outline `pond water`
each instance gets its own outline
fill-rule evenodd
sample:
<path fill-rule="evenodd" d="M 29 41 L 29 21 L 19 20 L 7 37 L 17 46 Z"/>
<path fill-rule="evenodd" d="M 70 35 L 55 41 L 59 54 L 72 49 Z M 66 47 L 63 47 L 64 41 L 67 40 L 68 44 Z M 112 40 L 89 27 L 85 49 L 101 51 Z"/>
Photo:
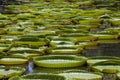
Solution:
<path fill-rule="evenodd" d="M 105 44 L 99 44 L 99 47 L 95 48 L 86 49 L 86 50 L 82 55 L 87 57 L 102 56 L 117 56 L 118 57 L 119 56 L 120 58 L 120 44 L 118 43 L 116 43 L 112 44 L 114 43 L 109 44 L 103 43 Z M 27 68 L 26 74 L 37 73 L 41 74 L 42 73 L 58 73 L 62 72 L 66 70 L 72 70 L 76 69 L 81 70 L 86 70 L 91 72 L 92 70 L 88 67 L 86 65 L 82 67 L 68 68 L 61 68 L 63 69 L 59 68 L 54 69 L 50 68 L 46 68 L 38 67 L 36 65 L 35 66 L 33 62 L 29 62 L 26 68 Z M 116 75 L 114 74 L 104 74 L 103 80 L 116 80 Z"/>
<path fill-rule="evenodd" d="M 112 44 L 114 43 L 109 44 L 103 43 L 105 44 L 99 44 L 99 47 L 95 48 L 90 48 L 85 50 L 85 51 L 82 55 L 87 57 L 102 56 L 115 56 L 120 57 L 120 44 L 118 43 L 116 43 Z M 66 70 L 77 70 L 75 69 L 80 70 L 86 70 L 91 72 L 92 70 L 86 65 L 85 65 L 82 67 L 68 68 L 55 68 L 57 69 L 48 68 L 38 67 L 35 65 L 34 64 L 31 60 L 28 64 L 24 65 L 17 65 L 15 66 L 25 67 L 26 69 L 26 70 L 25 74 L 40 73 L 38 74 L 47 73 L 58 73 L 62 72 Z M 104 74 L 103 80 L 116 80 L 116 75 L 114 74 Z M 7 79 L 1 79 L 4 80 L 9 80 Z"/>
<path fill-rule="evenodd" d="M 88 57 L 101 56 L 113 56 L 120 57 L 120 43 L 112 43 L 108 44 L 104 43 L 103 44 L 99 44 L 99 47 L 95 48 L 87 49 L 85 51 L 82 55 Z"/>

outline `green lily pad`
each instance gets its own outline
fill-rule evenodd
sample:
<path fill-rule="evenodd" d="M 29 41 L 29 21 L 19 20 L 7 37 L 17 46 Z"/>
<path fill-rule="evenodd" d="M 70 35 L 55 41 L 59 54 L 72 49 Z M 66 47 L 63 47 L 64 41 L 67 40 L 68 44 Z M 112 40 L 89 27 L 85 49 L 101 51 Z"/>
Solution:
<path fill-rule="evenodd" d="M 111 60 L 107 61 L 102 61 L 95 64 L 90 67 L 95 71 L 97 71 L 107 73 L 118 73 L 116 72 L 120 71 L 120 61 L 118 60 Z"/>
<path fill-rule="evenodd" d="M 13 47 L 8 53 L 9 55 L 16 56 L 21 56 L 31 58 L 31 57 L 43 55 L 46 48 L 44 47 L 43 47 L 36 49 L 29 48 L 19 47 Z"/>
<path fill-rule="evenodd" d="M 120 72 L 117 72 L 116 74 L 118 78 L 119 80 L 120 78 Z"/>
<path fill-rule="evenodd" d="M 43 67 L 54 68 L 58 68 L 71 67 L 75 67 L 84 65 L 86 61 L 86 58 L 81 56 L 82 57 L 73 56 L 69 56 L 63 55 L 65 56 L 61 55 L 52 55 L 50 56 L 45 56 L 37 57 L 33 58 L 34 63 L 38 66 Z"/>
<path fill-rule="evenodd" d="M 59 75 L 51 74 L 26 74 L 28 75 L 20 76 L 22 77 L 16 76 L 9 79 L 10 80 L 66 80 L 65 77 Z"/>
<path fill-rule="evenodd" d="M 25 71 L 25 69 L 24 68 L 16 67 L 11 67 L 7 69 L 5 66 L 0 66 L 0 79 L 4 78 L 8 78 L 18 75 L 22 75 Z"/>
<path fill-rule="evenodd" d="M 24 57 L 11 56 L 10 57 L 8 56 L 3 56 L 5 57 L 1 57 L 0 60 L 0 64 L 9 65 L 24 64 L 28 62 L 28 59 Z"/>
<path fill-rule="evenodd" d="M 68 71 L 58 74 L 66 77 L 66 80 L 102 80 L 102 74 L 94 73 L 89 72 L 85 71 L 79 71 L 81 70 L 73 71 L 75 70 L 71 71 L 68 70 Z"/>
<path fill-rule="evenodd" d="M 83 50 L 83 48 L 81 46 L 80 48 L 78 47 L 79 48 L 73 47 L 66 47 L 62 46 L 64 47 L 58 47 L 48 48 L 47 51 L 49 54 L 80 54 Z"/>
<path fill-rule="evenodd" d="M 104 61 L 115 60 L 120 60 L 120 58 L 118 57 L 105 56 L 99 56 L 97 57 L 93 57 L 88 59 L 87 62 L 88 65 L 93 65 L 100 62 Z"/>
<path fill-rule="evenodd" d="M 2 52 L 7 51 L 11 48 L 12 44 L 0 44 L 0 52 Z"/>
<path fill-rule="evenodd" d="M 77 41 L 85 41 L 96 40 L 97 38 L 97 37 L 92 35 L 81 33 L 72 33 L 70 34 L 62 34 L 61 37 L 67 37 L 65 38 L 75 39 Z"/>
<path fill-rule="evenodd" d="M 112 40 L 117 39 L 118 35 L 105 34 L 94 34 L 92 35 L 98 38 L 98 40 Z"/>
<path fill-rule="evenodd" d="M 51 47 L 52 46 L 62 44 L 66 43 L 64 44 L 74 44 L 74 40 L 67 38 L 66 38 L 62 37 L 64 38 L 60 37 L 62 38 L 58 37 L 57 38 L 53 38 L 50 42 Z"/>

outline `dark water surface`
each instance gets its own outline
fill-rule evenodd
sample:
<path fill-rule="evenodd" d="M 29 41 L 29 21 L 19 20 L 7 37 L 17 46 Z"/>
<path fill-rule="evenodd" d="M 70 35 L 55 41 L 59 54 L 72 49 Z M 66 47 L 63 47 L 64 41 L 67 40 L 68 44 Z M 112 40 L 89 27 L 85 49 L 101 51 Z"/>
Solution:
<path fill-rule="evenodd" d="M 112 56 L 110 57 L 115 56 L 120 57 L 120 44 L 118 43 L 111 43 L 109 44 L 103 43 L 98 45 L 100 46 L 96 48 L 85 49 L 87 50 L 81 55 L 88 57 L 103 56 Z M 61 68 L 56 69 L 46 68 L 38 67 L 33 64 L 33 62 L 29 62 L 27 69 L 27 74 L 34 73 L 58 73 L 62 72 L 66 70 L 72 70 L 77 69 L 82 70 L 93 71 L 88 67 L 87 66 L 81 67 L 69 68 L 65 68 L 59 69 Z M 103 80 L 116 80 L 117 79 L 115 74 L 104 74 Z"/>
<path fill-rule="evenodd" d="M 86 49 L 85 52 L 81 55 L 88 57 L 103 56 L 112 56 L 110 57 L 115 56 L 120 57 L 120 43 L 113 43 L 115 44 L 111 43 L 110 44 L 102 43 L 104 44 L 99 44 L 99 47 L 95 48 Z M 88 67 L 86 65 L 82 67 L 68 68 L 61 68 L 63 69 L 59 68 L 55 69 L 47 68 L 37 67 L 36 64 L 35 66 L 33 62 L 29 62 L 28 64 L 20 66 L 23 67 L 27 68 L 26 69 L 25 75 L 26 74 L 39 73 L 39 74 L 44 73 L 58 73 L 62 72 L 66 70 L 72 70 L 76 69 L 81 70 L 86 70 L 91 72 L 92 70 Z M 114 74 L 104 74 L 103 80 L 117 80 L 116 75 Z M 9 80 L 7 79 L 1 79 L 4 80 Z"/>
<path fill-rule="evenodd" d="M 104 43 L 103 44 L 99 44 L 99 47 L 96 48 L 86 49 L 85 53 L 81 55 L 88 57 L 102 56 L 113 56 L 120 57 L 120 43 L 112 43 L 108 44 Z"/>

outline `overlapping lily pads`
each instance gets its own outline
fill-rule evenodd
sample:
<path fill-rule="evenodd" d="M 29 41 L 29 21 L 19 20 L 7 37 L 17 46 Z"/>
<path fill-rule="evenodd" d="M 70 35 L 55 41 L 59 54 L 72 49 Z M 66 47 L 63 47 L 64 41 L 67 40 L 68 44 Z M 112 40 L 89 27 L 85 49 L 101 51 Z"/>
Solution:
<path fill-rule="evenodd" d="M 94 71 L 97 71 L 107 73 L 116 73 L 120 71 L 119 68 L 120 70 L 120 63 L 119 65 L 120 61 L 116 60 L 108 60 L 110 61 L 105 61 L 99 62 L 91 66 Z"/>
<path fill-rule="evenodd" d="M 39 56 L 44 54 L 46 47 L 35 48 L 31 48 L 19 47 L 13 47 L 8 53 L 9 55 L 14 56 L 21 56 L 30 58 L 35 56 Z"/>
<path fill-rule="evenodd" d="M 16 67 L 12 67 L 8 68 L 4 66 L 0 66 L 0 79 L 9 78 L 14 76 L 21 75 L 25 72 L 25 69 L 24 68 Z"/>
<path fill-rule="evenodd" d="M 16 64 L 21 64 L 19 65 L 25 64 L 27 68 L 26 69 L 28 70 L 34 68 L 33 64 L 31 65 L 32 62 L 26 63 L 32 60 L 28 58 L 33 58 L 33 63 L 35 63 L 35 65 L 40 66 L 37 68 L 46 67 L 43 69 L 50 68 L 52 72 L 52 68 L 59 68 L 65 70 L 62 68 L 67 68 L 83 66 L 86 62 L 86 60 L 89 66 L 89 67 L 95 71 L 97 71 L 105 73 L 116 73 L 117 71 L 117 75 L 119 78 L 119 68 L 120 68 L 119 64 L 120 62 L 118 57 L 101 57 L 89 58 L 88 60 L 84 57 L 78 56 L 79 55 L 84 55 L 80 53 L 86 53 L 85 49 L 86 50 L 93 48 L 98 49 L 99 47 L 101 48 L 102 43 L 108 44 L 111 45 L 110 43 L 116 43 L 118 46 L 120 42 L 119 40 L 120 36 L 119 25 L 120 27 L 120 19 L 119 11 L 120 9 L 119 4 L 119 0 L 83 0 L 25 0 L 23 1 L 19 0 L 19 5 L 14 4 L 10 5 L 5 5 L 5 12 L 1 13 L 0 16 L 0 54 L 0 64 L 3 65 L 10 66 Z M 93 73 L 77 71 L 70 71 L 66 72 L 60 73 L 64 75 L 70 76 L 71 80 L 87 79 L 88 80 L 102 80 L 102 75 L 97 74 Z M 29 75 L 15 77 L 9 80 L 19 80 L 38 79 L 43 80 L 41 79 L 54 80 L 63 80 L 66 78 L 60 77 L 54 77 L 53 74 L 31 74 Z M 5 70 L 4 72 L 0 72 L 3 74 L 9 73 L 9 70 Z M 76 56 L 71 56 L 71 54 L 76 55 L 78 55 Z M 84 68 L 88 67 L 85 64 Z M 11 45 L 5 46 L 8 44 L 13 44 Z M 47 54 L 51 54 L 49 56 L 45 55 Z M 5 77 L 10 78 L 5 75 L 4 75 Z M 38 56 L 34 58 L 33 57 L 33 56 Z M 42 79 L 41 76 L 42 75 Z"/>
<path fill-rule="evenodd" d="M 93 65 L 100 62 L 104 61 L 108 61 L 111 60 L 109 61 L 114 60 L 120 60 L 120 58 L 118 57 L 105 56 L 96 56 L 98 57 L 93 57 L 88 59 L 87 62 L 88 65 Z"/>

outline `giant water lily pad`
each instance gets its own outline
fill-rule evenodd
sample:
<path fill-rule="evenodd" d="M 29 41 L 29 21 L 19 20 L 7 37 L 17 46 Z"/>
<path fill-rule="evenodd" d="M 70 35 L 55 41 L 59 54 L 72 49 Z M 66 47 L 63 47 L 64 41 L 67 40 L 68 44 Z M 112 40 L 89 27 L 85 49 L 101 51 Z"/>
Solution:
<path fill-rule="evenodd" d="M 70 30 L 74 32 L 74 30 L 78 30 L 87 31 L 90 29 L 90 26 L 86 25 L 67 25 L 65 26 L 59 26 L 59 28 L 63 31 L 69 31 L 67 30 L 71 31 Z"/>
<path fill-rule="evenodd" d="M 91 68 L 95 71 L 97 71 L 107 73 L 115 73 L 119 71 L 120 71 L 120 61 L 116 60 L 108 60 L 110 61 L 105 61 L 99 62 L 91 66 Z"/>
<path fill-rule="evenodd" d="M 24 33 L 20 31 L 8 31 L 7 34 L 10 35 L 23 35 Z"/>
<path fill-rule="evenodd" d="M 14 47 L 7 53 L 9 54 L 13 56 L 13 55 L 16 56 L 20 56 L 29 57 L 30 58 L 34 56 L 38 56 L 43 55 L 46 48 L 47 47 L 34 48 L 35 49 L 31 48 L 19 47 Z"/>
<path fill-rule="evenodd" d="M 97 42 L 101 44 L 116 44 L 120 43 L 120 41 L 118 40 L 98 40 Z"/>
<path fill-rule="evenodd" d="M 19 14 L 16 16 L 18 20 L 28 20 L 30 18 L 35 18 L 35 16 L 29 13 L 25 13 L 23 14 Z"/>
<path fill-rule="evenodd" d="M 84 44 L 76 45 L 72 44 L 68 44 L 63 42 L 63 43 L 55 45 L 52 46 L 55 47 L 63 47 L 70 48 L 68 47 L 73 48 L 84 48 L 85 45 Z"/>
<path fill-rule="evenodd" d="M 75 70 L 71 71 L 68 70 L 68 71 L 58 74 L 66 77 L 66 80 L 102 80 L 102 74 L 96 73 L 92 73 L 90 72 L 77 70 L 76 72 L 76 70 L 74 71 Z"/>
<path fill-rule="evenodd" d="M 15 45 L 19 45 L 23 44 L 30 45 L 38 45 L 43 46 L 47 44 L 48 40 L 44 39 L 45 38 L 41 38 L 30 36 L 24 36 L 22 37 L 21 37 L 15 40 Z"/>
<path fill-rule="evenodd" d="M 68 44 L 74 44 L 74 38 L 73 40 L 71 39 L 62 37 L 62 38 L 58 36 L 55 38 L 54 38 L 50 41 L 50 45 L 53 46 L 59 44 L 57 45 L 61 44 L 65 44 L 63 43 Z"/>
<path fill-rule="evenodd" d="M 23 64 L 27 63 L 28 59 L 24 57 L 10 56 L 12 57 L 6 56 L 2 57 L 0 59 L 0 64 L 9 65 L 22 64 Z"/>
<path fill-rule="evenodd" d="M 4 28 L 0 28 L 0 36 L 2 33 L 2 35 L 6 33 L 6 32 Z"/>
<path fill-rule="evenodd" d="M 112 28 L 107 28 L 103 31 L 114 33 L 118 34 L 119 32 L 120 34 L 120 28 L 118 27 L 114 27 Z"/>
<path fill-rule="evenodd" d="M 98 40 L 108 40 L 112 39 L 113 40 L 117 38 L 119 36 L 117 35 L 105 34 L 94 34 L 92 35 L 98 38 Z"/>
<path fill-rule="evenodd" d="M 20 76 L 22 77 L 16 76 L 9 79 L 10 80 L 66 80 L 65 77 L 59 75 L 51 74 L 26 74 L 28 75 Z"/>
<path fill-rule="evenodd" d="M 120 24 L 120 19 L 118 18 L 112 18 L 110 21 L 112 25 L 118 27 Z"/>
<path fill-rule="evenodd" d="M 81 29 L 72 29 L 70 30 L 57 30 L 56 32 L 57 34 L 70 33 L 85 33 L 89 32 Z"/>
<path fill-rule="evenodd" d="M 28 33 L 26 33 L 26 36 L 35 36 L 40 37 L 44 37 L 48 34 L 55 34 L 55 31 L 49 30 L 44 30 L 40 31 L 32 31 Z"/>
<path fill-rule="evenodd" d="M 97 38 L 97 37 L 92 35 L 80 33 L 72 33 L 70 34 L 62 34 L 61 37 L 66 37 L 71 39 L 75 39 L 77 41 L 87 41 L 96 40 Z"/>
<path fill-rule="evenodd" d="M 16 67 L 11 67 L 7 69 L 8 68 L 4 66 L 0 66 L 0 79 L 5 78 L 9 78 L 14 76 L 23 74 L 25 71 L 25 69 L 24 68 Z"/>
<path fill-rule="evenodd" d="M 6 15 L 0 14 L 0 20 L 5 20 L 9 19 Z"/>
<path fill-rule="evenodd" d="M 0 52 L 7 51 L 11 48 L 12 45 L 10 44 L 0 44 Z"/>
<path fill-rule="evenodd" d="M 98 42 L 96 41 L 87 41 L 83 42 L 85 41 L 81 42 L 82 41 L 78 42 L 75 42 L 80 46 L 84 46 L 82 47 L 89 48 L 98 47 Z"/>
<path fill-rule="evenodd" d="M 12 36 L 14 35 L 9 36 L 11 35 L 5 35 L 7 36 L 3 35 L 2 34 L 0 42 L 4 42 L 9 43 L 13 41 L 13 40 L 17 38 L 17 36 Z"/>
<path fill-rule="evenodd" d="M 118 78 L 119 80 L 120 78 L 120 72 L 117 72 L 116 74 Z"/>
<path fill-rule="evenodd" d="M 34 63 L 38 66 L 42 67 L 55 68 L 71 67 L 75 67 L 84 65 L 86 61 L 86 58 L 81 56 L 77 57 L 79 56 L 69 56 L 63 55 L 65 56 L 61 55 L 53 55 L 49 56 L 45 56 L 37 57 L 33 58 Z"/>
<path fill-rule="evenodd" d="M 57 47 L 53 48 L 55 47 L 47 49 L 47 52 L 50 54 L 80 54 L 83 50 L 82 46 L 81 48 L 77 47 L 79 48 L 73 47 L 66 47 L 62 46 L 64 47 Z"/>
<path fill-rule="evenodd" d="M 99 56 L 97 57 L 93 57 L 88 59 L 87 62 L 88 65 L 93 65 L 100 62 L 104 61 L 115 60 L 120 60 L 120 58 L 118 57 L 105 56 Z"/>

